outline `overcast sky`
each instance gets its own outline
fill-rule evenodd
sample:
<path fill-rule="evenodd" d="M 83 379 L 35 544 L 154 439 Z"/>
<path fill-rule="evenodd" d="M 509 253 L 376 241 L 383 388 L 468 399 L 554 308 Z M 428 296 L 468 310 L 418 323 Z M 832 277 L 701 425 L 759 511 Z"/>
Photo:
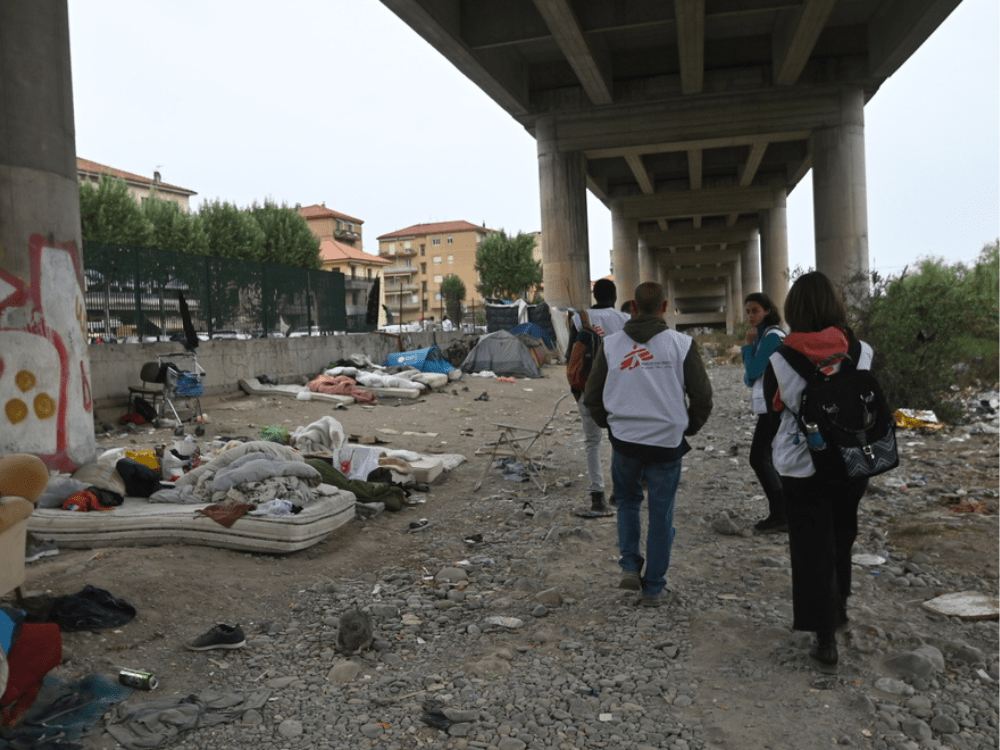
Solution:
<path fill-rule="evenodd" d="M 377 254 L 377 236 L 420 223 L 464 220 L 513 233 L 541 229 L 535 141 L 524 129 L 377 0 L 241 0 L 173 0 L 169 3 L 128 0 L 69 0 L 77 155 L 147 177 L 158 169 L 164 181 L 198 192 L 192 207 L 216 198 L 244 206 L 267 199 L 291 205 L 318 203 L 362 220 L 365 250 Z M 967 262 L 1000 233 L 1000 110 L 1000 4 L 995 0 L 965 0 L 865 108 L 870 258 L 873 267 L 891 273 L 928 254 Z M 813 266 L 811 174 L 806 176 L 788 199 L 790 265 Z M 592 279 L 608 274 L 612 240 L 609 210 L 591 196 L 588 201 Z"/>

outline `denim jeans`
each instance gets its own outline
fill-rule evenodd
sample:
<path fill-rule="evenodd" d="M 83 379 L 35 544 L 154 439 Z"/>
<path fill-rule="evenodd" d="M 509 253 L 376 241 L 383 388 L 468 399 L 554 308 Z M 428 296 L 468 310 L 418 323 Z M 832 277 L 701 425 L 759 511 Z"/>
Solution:
<path fill-rule="evenodd" d="M 612 480 L 618 506 L 617 522 L 620 556 L 619 564 L 623 571 L 640 572 L 643 595 L 655 595 L 665 588 L 675 530 L 673 526 L 674 503 L 681 472 L 681 459 L 659 463 L 643 463 L 613 450 L 612 459 Z M 640 512 L 643 501 L 643 488 L 642 483 L 645 478 L 648 490 L 648 523 L 645 560 L 640 553 L 640 542 L 642 527 Z"/>
<path fill-rule="evenodd" d="M 601 460 L 601 452 L 603 431 L 591 417 L 587 408 L 584 404 L 582 396 L 577 403 L 584 434 L 584 440 L 590 484 L 589 492 L 604 492 L 604 477 Z"/>

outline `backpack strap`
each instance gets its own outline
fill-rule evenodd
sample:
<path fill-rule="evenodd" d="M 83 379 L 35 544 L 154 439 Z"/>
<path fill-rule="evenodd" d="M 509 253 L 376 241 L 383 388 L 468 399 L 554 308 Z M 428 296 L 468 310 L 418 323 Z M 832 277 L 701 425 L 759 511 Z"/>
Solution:
<path fill-rule="evenodd" d="M 582 329 L 587 329 L 592 328 L 587 311 L 582 308 L 579 312 L 581 323 Z"/>

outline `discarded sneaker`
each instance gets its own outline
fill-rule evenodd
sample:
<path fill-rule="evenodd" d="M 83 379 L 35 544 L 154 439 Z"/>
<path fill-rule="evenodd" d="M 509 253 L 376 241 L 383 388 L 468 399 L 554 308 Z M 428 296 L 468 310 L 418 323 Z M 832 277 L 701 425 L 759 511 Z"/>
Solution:
<path fill-rule="evenodd" d="M 202 635 L 184 644 L 188 650 L 203 651 L 217 649 L 238 649 L 243 647 L 246 643 L 245 637 L 240 625 L 218 624 Z"/>
<path fill-rule="evenodd" d="M 641 582 L 639 573 L 636 571 L 624 571 L 618 586 L 619 589 L 635 591 L 641 591 Z"/>
<path fill-rule="evenodd" d="M 411 532 L 415 532 L 420 531 L 428 527 L 430 523 L 428 519 L 422 517 L 419 521 L 410 522 L 408 530 Z"/>
<path fill-rule="evenodd" d="M 59 550 L 56 544 L 50 541 L 39 541 L 26 546 L 25 559 L 25 563 L 35 562 L 43 557 L 58 555 Z"/>

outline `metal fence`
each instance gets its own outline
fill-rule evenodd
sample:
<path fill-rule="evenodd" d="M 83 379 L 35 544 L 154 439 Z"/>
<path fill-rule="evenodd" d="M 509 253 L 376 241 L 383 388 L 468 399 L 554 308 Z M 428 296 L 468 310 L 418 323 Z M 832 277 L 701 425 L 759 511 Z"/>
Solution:
<path fill-rule="evenodd" d="M 184 336 L 182 305 L 186 305 L 199 338 L 253 338 L 316 335 L 338 332 L 367 332 L 375 329 L 361 316 L 345 314 L 345 279 L 342 273 L 112 244 L 84 242 L 85 293 L 89 336 L 109 341 L 168 340 Z"/>

